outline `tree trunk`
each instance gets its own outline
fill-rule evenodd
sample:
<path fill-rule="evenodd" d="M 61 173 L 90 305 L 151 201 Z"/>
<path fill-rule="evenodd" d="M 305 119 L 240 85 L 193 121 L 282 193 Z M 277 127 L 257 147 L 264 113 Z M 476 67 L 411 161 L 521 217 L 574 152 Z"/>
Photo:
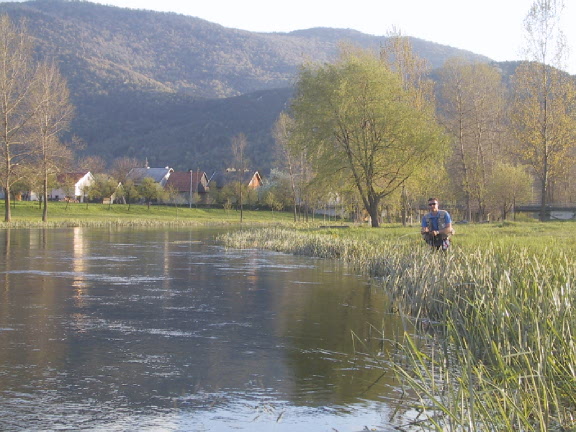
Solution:
<path fill-rule="evenodd" d="M 5 217 L 4 221 L 7 222 L 11 222 L 11 217 L 10 198 L 10 191 L 9 187 L 4 189 L 5 197 Z"/>
<path fill-rule="evenodd" d="M 240 183 L 240 220 L 241 224 L 243 221 L 243 195 L 242 184 Z"/>
<path fill-rule="evenodd" d="M 378 213 L 379 201 L 378 199 L 372 199 L 367 209 L 368 212 L 371 218 L 371 227 L 376 228 L 380 227 L 379 226 L 379 217 Z"/>
<path fill-rule="evenodd" d="M 43 205 L 42 220 L 43 222 L 47 222 L 47 200 L 48 180 L 46 176 L 43 180 Z"/>
<path fill-rule="evenodd" d="M 403 183 L 402 190 L 402 195 L 401 193 L 402 199 L 401 216 L 402 220 L 402 224 L 404 227 L 407 226 L 407 213 L 408 201 L 407 197 L 406 188 L 404 184 Z"/>
<path fill-rule="evenodd" d="M 545 221 L 546 217 L 547 192 L 547 188 L 546 186 L 547 182 L 545 178 L 542 182 L 541 200 L 540 207 L 540 212 L 539 217 L 540 221 Z"/>

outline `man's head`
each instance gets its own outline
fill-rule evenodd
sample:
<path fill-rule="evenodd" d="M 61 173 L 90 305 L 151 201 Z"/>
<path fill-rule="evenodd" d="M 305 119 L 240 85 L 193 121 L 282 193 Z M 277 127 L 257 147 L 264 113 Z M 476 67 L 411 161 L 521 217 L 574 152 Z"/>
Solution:
<path fill-rule="evenodd" d="M 429 198 L 428 201 L 428 205 L 430 210 L 433 211 L 433 212 L 438 210 L 438 200 L 435 198 Z"/>

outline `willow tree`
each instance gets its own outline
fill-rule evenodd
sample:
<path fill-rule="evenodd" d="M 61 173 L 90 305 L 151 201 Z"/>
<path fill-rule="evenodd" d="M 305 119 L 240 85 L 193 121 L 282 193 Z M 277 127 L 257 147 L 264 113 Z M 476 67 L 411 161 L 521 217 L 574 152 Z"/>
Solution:
<path fill-rule="evenodd" d="M 525 26 L 527 34 L 527 53 L 530 60 L 519 66 L 513 78 L 514 95 L 512 120 L 518 144 L 517 153 L 520 159 L 530 167 L 538 180 L 540 188 L 540 220 L 545 218 L 551 183 L 559 178 L 573 163 L 572 156 L 573 144 L 576 139 L 576 123 L 575 114 L 576 89 L 572 78 L 560 70 L 563 66 L 565 54 L 565 39 L 559 25 L 563 4 L 560 0 L 535 0 L 525 20 Z"/>
<path fill-rule="evenodd" d="M 366 51 L 348 49 L 342 51 L 339 59 L 332 64 L 305 66 L 300 73 L 292 108 L 298 140 L 306 147 L 306 154 L 316 175 L 326 180 L 343 181 L 356 189 L 371 219 L 373 227 L 379 227 L 379 207 L 381 200 L 395 191 L 417 170 L 424 165 L 430 166 L 434 177 L 434 167 L 442 162 L 442 156 L 446 141 L 441 129 L 436 121 L 432 104 L 416 104 L 415 89 L 406 85 L 399 72 L 393 70 L 389 63 Z"/>
<path fill-rule="evenodd" d="M 380 53 L 382 60 L 394 71 L 398 74 L 402 81 L 404 89 L 408 90 L 412 95 L 414 107 L 418 109 L 434 103 L 435 98 L 434 91 L 434 82 L 429 78 L 430 66 L 428 61 L 416 55 L 413 51 L 409 38 L 403 36 L 397 31 L 389 34 L 387 39 Z M 402 225 L 407 226 L 410 203 L 415 200 L 409 196 L 415 191 L 421 192 L 426 187 L 429 180 L 426 176 L 426 168 L 421 172 L 411 176 L 410 181 L 402 182 L 399 198 L 401 206 Z M 444 164 L 440 163 L 435 168 L 435 178 L 440 179 L 439 172 Z M 438 182 L 434 181 L 434 188 Z M 438 194 L 435 190 L 432 195 Z"/>

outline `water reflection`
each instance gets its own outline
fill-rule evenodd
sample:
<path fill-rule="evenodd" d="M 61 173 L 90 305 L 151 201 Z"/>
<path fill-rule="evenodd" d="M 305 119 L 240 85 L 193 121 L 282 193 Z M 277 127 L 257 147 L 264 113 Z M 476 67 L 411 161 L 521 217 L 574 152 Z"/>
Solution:
<path fill-rule="evenodd" d="M 73 431 L 88 423 L 91 430 L 264 430 L 310 430 L 362 430 L 365 425 L 383 429 L 389 427 L 387 418 L 398 392 L 383 359 L 371 354 L 385 348 L 375 329 L 389 335 L 399 331 L 398 322 L 385 315 L 388 300 L 367 282 L 329 262 L 259 251 L 227 251 L 212 242 L 215 232 L 208 230 L 93 230 L 78 228 L 67 230 L 0 232 L 1 244 L 8 245 L 0 271 L 3 280 L 11 280 L 17 291 L 4 284 L 0 293 L 0 430 L 51 429 L 53 420 Z"/>

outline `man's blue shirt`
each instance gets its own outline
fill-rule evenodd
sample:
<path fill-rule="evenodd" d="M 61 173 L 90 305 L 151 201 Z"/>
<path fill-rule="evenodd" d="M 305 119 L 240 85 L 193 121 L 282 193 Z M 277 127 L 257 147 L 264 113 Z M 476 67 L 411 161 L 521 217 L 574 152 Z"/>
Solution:
<path fill-rule="evenodd" d="M 452 223 L 451 218 L 448 212 L 439 210 L 435 216 L 431 213 L 426 214 L 422 219 L 422 227 L 424 228 L 428 226 L 428 219 L 430 219 L 431 225 L 433 231 L 439 231 L 439 218 L 442 212 L 445 214 L 444 219 L 444 224 L 447 224 Z"/>

